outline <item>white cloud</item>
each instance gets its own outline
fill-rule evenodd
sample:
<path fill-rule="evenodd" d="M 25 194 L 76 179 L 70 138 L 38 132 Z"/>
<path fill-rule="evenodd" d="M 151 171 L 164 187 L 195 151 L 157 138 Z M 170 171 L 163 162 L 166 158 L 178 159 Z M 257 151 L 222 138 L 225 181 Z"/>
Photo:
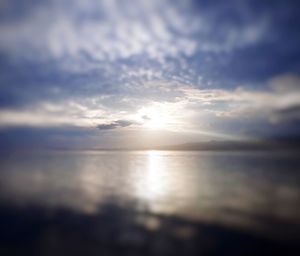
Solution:
<path fill-rule="evenodd" d="M 191 56 L 199 50 L 206 52 L 215 51 L 229 51 L 259 41 L 263 36 L 269 24 L 268 18 L 264 16 L 250 22 L 246 22 L 245 26 L 224 26 L 225 33 L 222 40 L 213 39 L 215 25 L 211 20 L 213 16 L 209 12 L 190 15 L 185 15 L 182 11 L 187 8 L 191 8 L 190 3 L 180 4 L 172 4 L 167 1 L 136 1 L 132 2 L 116 1 L 86 1 L 83 5 L 82 1 L 65 1 L 50 1 L 27 10 L 27 15 L 13 22 L 1 22 L 0 27 L 1 34 L 0 43 L 0 48 L 18 57 L 22 56 L 26 58 L 38 57 L 44 59 L 59 59 L 63 62 L 70 58 L 78 60 L 83 51 L 98 61 L 114 61 L 139 55 L 163 63 L 167 57 L 173 57 L 179 59 L 183 56 Z M 25 45 L 27 50 L 23 51 Z"/>
<path fill-rule="evenodd" d="M 140 54 L 146 55 L 148 58 L 163 61 L 164 57 L 171 56 L 175 57 L 180 54 L 191 55 L 195 50 L 196 43 L 192 39 L 173 34 L 169 29 L 165 20 L 161 18 L 156 6 L 169 7 L 156 1 L 149 5 L 142 1 L 137 1 L 134 5 L 130 4 L 131 8 L 135 10 L 134 16 L 121 8 L 125 6 L 120 2 L 111 3 L 111 0 L 98 2 L 96 1 L 88 1 L 85 5 L 80 1 L 74 1 L 70 2 L 66 1 L 55 1 L 30 10 L 29 14 L 19 21 L 8 23 L 1 23 L 0 28 L 1 34 L 0 47 L 18 56 L 28 57 L 35 56 L 37 52 L 46 58 L 63 58 L 67 57 L 78 58 L 82 52 L 85 52 L 94 58 L 100 61 L 112 61 Z M 32 52 L 29 51 L 23 52 L 23 45 L 27 45 Z M 92 18 L 95 13 L 100 17 Z"/>
<path fill-rule="evenodd" d="M 98 125 L 112 123 L 118 120 L 126 120 L 133 123 L 129 129 L 142 129 L 140 125 L 144 116 L 153 115 L 152 119 L 164 120 L 164 128 L 175 131 L 195 130 L 199 129 L 213 131 L 214 127 L 209 124 L 221 119 L 231 122 L 247 118 L 253 120 L 261 119 L 266 122 L 277 123 L 300 119 L 300 87 L 296 87 L 300 77 L 290 74 L 274 78 L 270 82 L 270 89 L 260 90 L 251 90 L 241 87 L 233 90 L 219 89 L 201 89 L 188 85 L 180 84 L 176 82 L 160 80 L 147 82 L 141 85 L 141 90 L 134 93 L 129 88 L 128 92 L 124 91 L 121 95 L 96 95 L 57 101 L 44 101 L 20 110 L 0 110 L 1 126 L 57 126 L 68 125 L 93 128 Z M 143 72 L 147 73 L 144 69 L 136 72 Z M 160 114 L 164 118 L 158 118 Z"/>
<path fill-rule="evenodd" d="M 264 90 L 251 90 L 241 87 L 233 90 L 219 89 L 208 89 L 200 90 L 196 88 L 191 88 L 187 87 L 183 89 L 187 101 L 197 103 L 203 107 L 201 108 L 208 110 L 217 116 L 241 118 L 242 117 L 249 117 L 253 118 L 258 117 L 264 117 L 270 121 L 277 121 L 291 119 L 300 117 L 300 114 L 295 114 L 296 108 L 300 106 L 300 79 L 298 76 L 291 74 L 285 74 L 271 79 L 269 83 L 271 90 L 266 89 Z M 287 109 L 293 109 L 293 115 L 287 113 Z"/>

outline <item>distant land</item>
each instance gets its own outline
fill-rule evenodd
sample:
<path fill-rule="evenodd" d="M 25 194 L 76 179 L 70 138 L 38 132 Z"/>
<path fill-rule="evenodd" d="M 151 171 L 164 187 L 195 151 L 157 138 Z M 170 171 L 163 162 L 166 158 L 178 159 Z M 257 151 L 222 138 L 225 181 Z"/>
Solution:
<path fill-rule="evenodd" d="M 266 150 L 270 151 L 275 150 L 291 150 L 296 151 L 300 150 L 300 138 L 284 138 L 282 139 L 270 139 L 246 141 L 216 141 L 196 142 L 192 142 L 181 144 L 168 145 L 152 146 L 139 147 L 113 148 L 100 148 L 86 149 L 89 150 L 136 150 L 163 150 L 186 151 L 251 151 Z"/>
<path fill-rule="evenodd" d="M 182 150 L 211 151 L 223 150 L 226 151 L 254 150 L 300 150 L 300 145 L 299 141 L 279 141 L 272 140 L 274 141 L 214 141 L 204 142 L 188 143 L 176 145 L 163 146 L 156 148 L 163 150 Z"/>
<path fill-rule="evenodd" d="M 290 138 L 275 138 L 255 140 L 216 140 L 196 142 L 189 142 L 181 144 L 162 145 L 152 146 L 154 145 L 138 146 L 127 146 L 113 147 L 109 145 L 106 147 L 35 147 L 33 146 L 29 148 L 27 147 L 13 148 L 15 147 L 9 148 L 11 147 L 0 148 L 0 152 L 24 152 L 49 150 L 68 151 L 133 151 L 156 150 L 184 151 L 291 151 L 300 152 L 300 137 L 294 137 Z"/>

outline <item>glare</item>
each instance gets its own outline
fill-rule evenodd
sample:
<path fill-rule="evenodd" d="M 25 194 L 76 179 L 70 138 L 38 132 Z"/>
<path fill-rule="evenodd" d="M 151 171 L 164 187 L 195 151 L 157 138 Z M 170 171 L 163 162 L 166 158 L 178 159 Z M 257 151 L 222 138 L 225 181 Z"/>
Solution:
<path fill-rule="evenodd" d="M 153 105 L 155 106 L 145 107 L 143 108 L 138 111 L 139 119 L 140 117 L 142 125 L 144 128 L 151 129 L 165 129 L 170 128 L 170 126 L 173 121 L 172 109 L 164 105 Z"/>
<path fill-rule="evenodd" d="M 142 125 L 145 127 L 152 129 L 158 129 L 163 128 L 167 126 L 167 124 L 164 117 L 160 115 L 151 115 L 149 118 L 149 120 L 145 121 L 146 122 Z"/>
<path fill-rule="evenodd" d="M 143 177 L 139 185 L 138 194 L 144 199 L 148 201 L 159 200 L 167 191 L 168 186 L 167 185 L 167 179 L 164 177 L 165 173 L 165 167 L 164 158 L 159 151 L 147 151 L 147 168 L 144 172 Z"/>
<path fill-rule="evenodd" d="M 148 154 L 148 169 L 146 173 L 145 182 L 146 180 L 146 186 L 147 196 L 153 199 L 158 197 L 165 193 L 166 187 L 166 179 L 164 179 L 164 166 L 163 157 L 160 153 L 159 151 L 149 151 Z"/>

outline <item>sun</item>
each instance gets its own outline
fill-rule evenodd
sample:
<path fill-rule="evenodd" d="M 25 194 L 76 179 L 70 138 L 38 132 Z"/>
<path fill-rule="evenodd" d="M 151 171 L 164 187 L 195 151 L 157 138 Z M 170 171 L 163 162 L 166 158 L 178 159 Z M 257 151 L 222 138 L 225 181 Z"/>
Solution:
<path fill-rule="evenodd" d="M 141 123 L 144 128 L 151 129 L 164 129 L 168 127 L 170 122 L 171 116 L 169 112 L 165 109 L 155 106 L 151 106 L 153 107 L 145 107 L 139 110 L 138 114 L 139 114 L 141 121 Z"/>
<path fill-rule="evenodd" d="M 167 123 L 164 117 L 160 115 L 155 114 L 148 117 L 147 120 L 144 121 L 143 126 L 150 129 L 161 129 L 166 127 L 167 125 Z"/>

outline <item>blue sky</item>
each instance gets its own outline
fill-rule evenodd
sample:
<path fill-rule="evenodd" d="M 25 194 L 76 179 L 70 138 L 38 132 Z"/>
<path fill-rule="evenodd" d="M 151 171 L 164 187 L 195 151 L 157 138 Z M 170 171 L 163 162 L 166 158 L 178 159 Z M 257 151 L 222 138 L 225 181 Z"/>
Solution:
<path fill-rule="evenodd" d="M 299 135 L 300 107 L 300 34 L 298 30 L 300 24 L 299 1 L 233 1 L 183 1 L 136 1 L 132 0 L 74 1 L 69 0 L 37 1 L 4 0 L 0 3 L 0 141 L 7 146 L 35 145 L 66 147 L 99 147 L 144 145 L 216 139 L 254 138 Z"/>

